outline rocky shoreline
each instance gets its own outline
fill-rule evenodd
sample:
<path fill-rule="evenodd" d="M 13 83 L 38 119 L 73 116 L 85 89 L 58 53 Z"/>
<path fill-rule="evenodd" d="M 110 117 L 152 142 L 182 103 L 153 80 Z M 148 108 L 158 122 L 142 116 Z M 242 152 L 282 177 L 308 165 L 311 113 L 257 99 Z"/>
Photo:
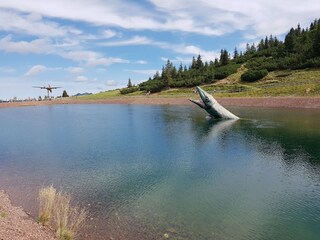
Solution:
<path fill-rule="evenodd" d="M 126 104 L 149 105 L 190 105 L 192 104 L 187 97 L 171 97 L 149 96 L 132 96 L 130 97 L 112 97 L 104 99 L 90 100 L 86 100 L 75 98 L 60 99 L 49 101 L 38 101 L 16 102 L 6 102 L 0 103 L 0 108 L 16 107 L 31 106 L 42 106 L 46 105 L 67 104 Z M 220 104 L 227 106 L 259 107 L 287 108 L 301 108 L 320 109 L 320 97 L 263 97 L 257 98 L 256 96 L 252 98 L 216 98 Z"/>
<path fill-rule="evenodd" d="M 17 207 L 12 205 L 8 195 L 2 190 L 0 190 L 0 239 L 3 240 L 52 240 L 56 239 L 52 230 L 39 224 L 20 207 Z"/>

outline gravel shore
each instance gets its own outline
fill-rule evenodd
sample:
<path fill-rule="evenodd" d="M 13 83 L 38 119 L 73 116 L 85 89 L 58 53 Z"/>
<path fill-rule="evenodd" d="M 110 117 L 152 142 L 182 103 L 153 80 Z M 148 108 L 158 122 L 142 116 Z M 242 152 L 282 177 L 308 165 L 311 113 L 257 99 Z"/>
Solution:
<path fill-rule="evenodd" d="M 24 211 L 21 207 L 16 207 L 12 205 L 7 194 L 2 190 L 0 190 L 0 239 L 3 240 L 52 240 L 56 239 L 53 232 L 50 229 L 39 224 L 27 214 Z"/>
<path fill-rule="evenodd" d="M 128 104 L 151 105 L 192 105 L 192 104 L 187 97 L 178 97 L 140 96 L 133 96 L 131 97 L 115 97 L 99 100 L 85 100 L 73 98 L 63 99 L 57 99 L 50 101 L 44 101 L 16 102 L 0 103 L 0 108 L 14 107 L 31 106 L 56 105 L 54 104 Z M 320 97 L 264 97 L 258 98 L 216 98 L 219 103 L 226 106 L 235 106 L 258 107 L 290 108 L 303 108 L 320 109 Z M 194 97 L 197 99 L 199 97 Z"/>

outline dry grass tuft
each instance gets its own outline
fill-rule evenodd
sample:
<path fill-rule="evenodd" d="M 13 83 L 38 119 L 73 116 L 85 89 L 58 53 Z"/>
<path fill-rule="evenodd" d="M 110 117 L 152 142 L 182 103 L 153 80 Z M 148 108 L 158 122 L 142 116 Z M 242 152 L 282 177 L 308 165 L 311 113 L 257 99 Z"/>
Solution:
<path fill-rule="evenodd" d="M 39 210 L 39 217 L 38 221 L 43 225 L 47 225 L 49 222 L 50 221 L 53 207 L 56 194 L 56 189 L 51 186 L 49 187 L 47 187 L 40 189 L 39 194 L 39 199 L 40 203 Z"/>
<path fill-rule="evenodd" d="M 73 207 L 70 203 L 71 199 L 70 195 L 60 192 L 59 192 L 56 197 L 54 208 L 54 221 L 55 227 L 57 231 L 57 238 L 64 240 L 69 240 L 73 239 L 76 233 L 82 226 L 86 218 L 87 213 L 85 209 L 77 206 Z"/>
<path fill-rule="evenodd" d="M 61 240 L 71 240 L 75 238 L 77 232 L 83 225 L 87 216 L 87 212 L 85 208 L 81 208 L 78 206 L 71 206 L 71 196 L 68 194 L 62 192 L 58 192 L 52 187 L 55 191 L 53 204 L 51 206 L 51 210 L 49 214 L 49 220 L 52 214 L 52 226 L 56 231 L 57 238 Z M 39 196 L 43 192 L 40 190 Z"/>

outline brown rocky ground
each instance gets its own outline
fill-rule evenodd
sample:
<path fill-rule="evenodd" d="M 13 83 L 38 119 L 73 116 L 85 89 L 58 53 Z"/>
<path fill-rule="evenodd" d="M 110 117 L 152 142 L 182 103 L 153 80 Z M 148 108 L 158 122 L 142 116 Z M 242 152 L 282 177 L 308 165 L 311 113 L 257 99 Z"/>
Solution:
<path fill-rule="evenodd" d="M 35 220 L 25 213 L 22 208 L 13 206 L 12 205 L 7 194 L 2 190 L 0 190 L 0 240 L 52 240 L 56 239 L 53 232 L 49 229 L 35 222 Z"/>
<path fill-rule="evenodd" d="M 114 97 L 101 100 L 83 100 L 74 98 L 54 100 L 50 101 L 42 101 L 18 102 L 0 103 L 0 108 L 12 107 L 29 106 L 38 106 L 60 104 L 129 104 L 152 105 L 187 105 L 192 104 L 187 98 L 179 97 L 171 97 L 147 96 L 133 96 L 131 97 Z M 229 106 L 266 107 L 287 108 L 305 108 L 320 109 L 320 97 L 263 97 L 259 98 L 216 98 L 222 105 Z"/>

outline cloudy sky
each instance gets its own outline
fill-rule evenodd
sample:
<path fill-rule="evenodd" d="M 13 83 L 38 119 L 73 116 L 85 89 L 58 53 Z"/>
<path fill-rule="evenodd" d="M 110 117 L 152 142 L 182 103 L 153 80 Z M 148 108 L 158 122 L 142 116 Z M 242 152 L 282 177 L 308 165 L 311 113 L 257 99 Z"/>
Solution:
<path fill-rule="evenodd" d="M 221 48 L 225 48 L 232 53 L 235 46 L 240 49 L 247 43 L 256 42 L 267 35 L 274 34 L 281 40 L 289 29 L 299 23 L 303 27 L 309 26 L 310 22 L 320 17 L 320 0 L 231 0 L 225 1 L 219 0 L 80 0 L 0 0 L 0 99 L 5 100 L 14 97 L 22 98 L 44 96 L 47 92 L 31 87 L 49 85 L 60 86 L 70 94 L 81 92 L 98 92 L 125 86 L 130 78 L 135 84 L 146 80 L 164 65 L 166 60 L 170 58 L 177 66 L 181 63 L 188 66 L 193 56 L 201 55 L 203 59 L 209 61 L 218 56 Z M 53 92 L 54 96 L 61 95 L 63 91 L 59 89 Z"/>

